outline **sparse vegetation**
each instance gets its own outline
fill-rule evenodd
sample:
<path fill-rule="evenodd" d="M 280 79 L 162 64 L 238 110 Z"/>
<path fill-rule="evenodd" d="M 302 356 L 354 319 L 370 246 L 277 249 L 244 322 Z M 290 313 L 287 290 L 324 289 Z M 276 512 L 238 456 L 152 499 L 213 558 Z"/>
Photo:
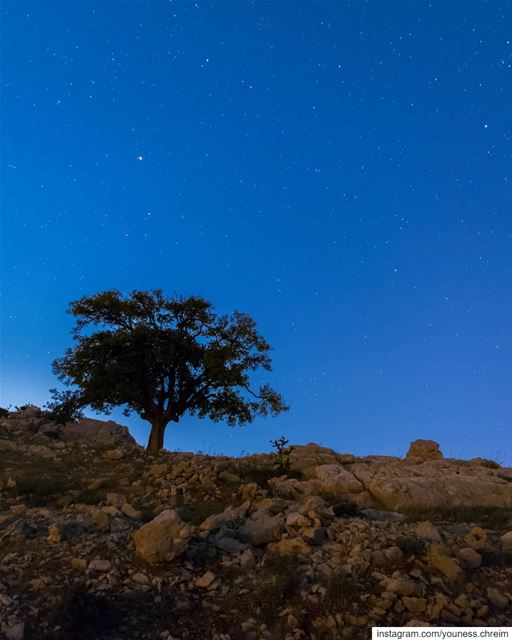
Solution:
<path fill-rule="evenodd" d="M 420 521 L 429 520 L 433 522 L 472 522 L 491 529 L 495 529 L 499 530 L 506 527 L 512 523 L 512 509 L 508 508 L 488 507 L 468 507 L 458 508 L 439 507 L 428 509 L 414 509 L 404 510 L 404 514 L 407 515 L 410 521 Z"/>
<path fill-rule="evenodd" d="M 302 576 L 300 570 L 300 566 L 297 558 L 289 556 L 270 556 L 259 570 L 257 576 L 257 582 L 255 588 L 255 595 L 257 603 L 261 607 L 264 618 L 268 621 L 275 617 L 276 609 L 284 603 L 292 603 L 299 591 L 302 584 Z"/>

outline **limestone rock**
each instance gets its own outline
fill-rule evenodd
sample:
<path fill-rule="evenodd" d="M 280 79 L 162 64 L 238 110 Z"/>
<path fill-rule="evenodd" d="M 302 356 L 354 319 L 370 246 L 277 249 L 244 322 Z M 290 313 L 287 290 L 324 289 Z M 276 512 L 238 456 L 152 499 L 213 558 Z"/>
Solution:
<path fill-rule="evenodd" d="M 475 550 L 481 550 L 486 548 L 487 544 L 487 535 L 484 529 L 478 526 L 472 528 L 467 534 L 464 539 L 467 545 L 471 548 Z"/>
<path fill-rule="evenodd" d="M 408 458 L 414 458 L 422 460 L 437 460 L 443 457 L 437 442 L 430 440 L 425 440 L 419 439 L 410 443 L 410 446 L 406 456 Z"/>
<path fill-rule="evenodd" d="M 431 522 L 427 521 L 419 522 L 416 527 L 415 532 L 416 536 L 424 540 L 432 542 L 441 542 L 441 537 L 438 530 Z"/>
<path fill-rule="evenodd" d="M 459 563 L 455 559 L 448 555 L 441 545 L 435 544 L 431 544 L 429 549 L 427 558 L 430 566 L 438 571 L 448 578 L 451 581 L 455 581 L 463 574 Z"/>
<path fill-rule="evenodd" d="M 154 519 L 137 530 L 133 536 L 136 556 L 150 564 L 169 561 L 183 552 L 191 535 L 191 530 L 188 524 L 184 523 L 176 510 L 164 510 Z"/>
<path fill-rule="evenodd" d="M 208 571 L 199 577 L 195 581 L 195 586 L 202 588 L 207 588 L 216 580 L 216 576 L 212 571 Z"/>
<path fill-rule="evenodd" d="M 262 546 L 279 539 L 284 531 L 284 519 L 280 516 L 273 516 L 269 513 L 262 516 L 256 519 L 252 518 L 246 520 L 240 529 L 240 538 L 256 546 Z"/>
<path fill-rule="evenodd" d="M 457 559 L 466 567 L 472 569 L 480 567 L 482 563 L 482 556 L 475 550 L 470 547 L 466 547 L 458 551 L 456 555 Z"/>
<path fill-rule="evenodd" d="M 353 493 L 357 493 L 363 491 L 363 486 L 358 479 L 341 465 L 332 464 L 316 466 L 315 473 L 316 477 L 319 481 L 321 490 L 337 496 Z"/>
<path fill-rule="evenodd" d="M 293 538 L 283 538 L 279 541 L 268 545 L 267 549 L 272 554 L 286 556 L 309 556 L 311 553 L 311 547 L 299 537 L 295 537 Z"/>
<path fill-rule="evenodd" d="M 500 542 L 502 551 L 512 553 L 512 531 L 506 533 L 500 537 Z"/>

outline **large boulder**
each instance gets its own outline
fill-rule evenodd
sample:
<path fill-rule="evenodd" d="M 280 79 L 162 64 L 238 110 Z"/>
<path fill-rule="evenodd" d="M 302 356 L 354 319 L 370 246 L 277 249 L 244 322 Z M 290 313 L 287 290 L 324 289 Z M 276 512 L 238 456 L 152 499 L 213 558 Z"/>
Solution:
<path fill-rule="evenodd" d="M 68 422 L 62 429 L 60 437 L 63 441 L 71 442 L 76 441 L 86 441 L 90 442 L 95 441 L 116 446 L 120 446 L 131 447 L 136 446 L 136 442 L 129 432 L 127 427 L 120 425 L 113 421 L 105 421 L 89 418 L 84 418 L 76 422 Z"/>
<path fill-rule="evenodd" d="M 169 561 L 181 554 L 185 549 L 191 534 L 191 528 L 181 520 L 177 510 L 164 510 L 155 519 L 144 525 L 134 533 L 133 538 L 136 556 L 150 564 Z"/>
<path fill-rule="evenodd" d="M 437 442 L 430 440 L 417 439 L 411 443 L 406 456 L 408 459 L 431 460 L 436 460 L 444 458 Z"/>
<path fill-rule="evenodd" d="M 262 513 L 259 511 L 254 514 L 255 517 L 246 520 L 240 528 L 239 533 L 240 539 L 256 546 L 262 546 L 280 539 L 285 529 L 284 518 L 280 515 L 274 516 L 267 512 Z"/>
<path fill-rule="evenodd" d="M 410 464 L 404 461 L 389 461 L 385 462 L 367 461 L 351 465 L 351 471 L 360 480 L 372 497 L 376 504 L 385 509 L 401 511 L 446 508 L 450 509 L 457 508 L 489 507 L 494 508 L 512 508 L 512 485 L 495 470 L 459 461 L 442 459 L 425 461 L 420 464 Z"/>
<path fill-rule="evenodd" d="M 339 464 L 327 464 L 316 467 L 315 472 L 316 478 L 318 479 L 321 490 L 334 495 L 341 496 L 348 494 L 361 492 L 364 488 L 360 481 L 349 471 Z"/>
<path fill-rule="evenodd" d="M 336 464 L 342 461 L 343 456 L 329 448 L 322 447 L 314 443 L 310 443 L 306 445 L 294 445 L 288 457 L 288 462 L 290 467 L 293 471 L 300 472 L 307 479 L 315 476 L 314 470 L 316 466 L 327 464 Z"/>

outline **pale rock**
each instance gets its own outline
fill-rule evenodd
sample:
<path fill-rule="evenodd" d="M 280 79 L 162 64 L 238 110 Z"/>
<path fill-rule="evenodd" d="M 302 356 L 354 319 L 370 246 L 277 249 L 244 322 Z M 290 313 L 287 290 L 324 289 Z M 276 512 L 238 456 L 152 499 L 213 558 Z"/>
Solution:
<path fill-rule="evenodd" d="M 199 577 L 195 579 L 194 583 L 196 587 L 203 588 L 207 588 L 216 580 L 216 576 L 212 571 L 207 571 L 206 573 Z"/>
<path fill-rule="evenodd" d="M 508 598 L 504 595 L 496 588 L 489 587 L 487 590 L 487 596 L 489 600 L 496 608 L 501 609 L 505 609 L 508 605 Z"/>
<path fill-rule="evenodd" d="M 424 589 L 422 584 L 408 578 L 398 577 L 400 578 L 386 578 L 384 581 L 384 585 L 387 592 L 394 593 L 403 596 L 421 597 L 423 595 Z"/>
<path fill-rule="evenodd" d="M 234 555 L 244 550 L 247 547 L 239 541 L 233 538 L 229 537 L 221 537 L 220 539 L 216 540 L 215 545 L 218 549 L 222 551 L 231 555 Z"/>
<path fill-rule="evenodd" d="M 111 492 L 106 494 L 106 505 L 113 507 L 120 509 L 127 501 L 124 495 L 117 493 Z"/>
<path fill-rule="evenodd" d="M 154 519 L 144 525 L 133 534 L 136 555 L 141 559 L 151 564 L 169 561 L 176 557 L 184 551 L 191 534 L 191 529 L 188 524 L 184 523 L 176 510 L 164 510 Z"/>
<path fill-rule="evenodd" d="M 326 541 L 327 537 L 326 529 L 323 527 L 308 527 L 301 530 L 302 536 L 311 544 L 315 546 L 320 546 Z"/>
<path fill-rule="evenodd" d="M 416 526 L 415 531 L 416 536 L 424 540 L 432 542 L 441 542 L 441 537 L 437 528 L 429 521 L 422 521 Z"/>
<path fill-rule="evenodd" d="M 403 604 L 408 611 L 415 613 L 421 613 L 426 611 L 427 605 L 427 601 L 423 598 L 403 596 L 402 600 Z"/>
<path fill-rule="evenodd" d="M 273 516 L 269 513 L 263 513 L 256 518 L 247 519 L 240 528 L 239 532 L 241 539 L 257 546 L 261 546 L 277 540 L 280 538 L 284 530 L 284 519 L 280 516 Z"/>
<path fill-rule="evenodd" d="M 53 543 L 57 543 L 61 542 L 61 534 L 60 527 L 56 524 L 53 523 L 48 526 L 48 534 L 47 538 L 49 542 Z"/>
<path fill-rule="evenodd" d="M 383 552 L 386 559 L 391 563 L 396 564 L 400 563 L 403 559 L 404 555 L 400 548 L 397 545 L 386 548 Z"/>
<path fill-rule="evenodd" d="M 447 554 L 445 550 L 440 545 L 432 543 L 429 548 L 427 558 L 430 567 L 435 569 L 444 575 L 451 581 L 457 580 L 462 574 L 462 570 L 457 560 Z"/>
<path fill-rule="evenodd" d="M 269 479 L 268 484 L 272 490 L 273 495 L 284 499 L 295 500 L 299 500 L 303 497 L 314 493 L 316 489 L 315 483 L 309 480 L 303 481 L 296 479 L 291 479 L 286 476 L 280 476 L 280 477 Z"/>
<path fill-rule="evenodd" d="M 466 547 L 458 551 L 456 554 L 457 559 L 466 567 L 472 569 L 480 567 L 482 562 L 482 558 L 480 554 L 475 550 L 470 547 Z"/>
<path fill-rule="evenodd" d="M 155 478 L 163 476 L 167 471 L 167 466 L 164 462 L 159 464 L 154 464 L 150 467 L 148 471 L 148 475 L 151 477 L 155 477 Z"/>
<path fill-rule="evenodd" d="M 246 548 L 241 554 L 239 558 L 240 566 L 244 568 L 248 568 L 252 567 L 255 563 L 255 557 L 254 553 L 251 548 Z"/>
<path fill-rule="evenodd" d="M 18 622 L 11 625 L 5 628 L 4 627 L 4 632 L 6 640 L 23 640 L 25 635 L 25 624 L 22 622 Z"/>
<path fill-rule="evenodd" d="M 510 531 L 501 536 L 499 540 L 500 540 L 501 550 L 504 552 L 511 552 L 512 554 L 512 531 Z"/>
<path fill-rule="evenodd" d="M 406 456 L 408 458 L 417 458 L 423 460 L 435 460 L 442 459 L 443 456 L 439 448 L 439 444 L 435 441 L 418 439 L 410 444 L 410 446 Z"/>
<path fill-rule="evenodd" d="M 71 557 L 71 566 L 75 569 L 82 571 L 85 571 L 87 567 L 87 563 L 86 559 L 77 557 L 73 557 L 72 559 Z"/>
<path fill-rule="evenodd" d="M 292 512 L 287 515 L 286 520 L 286 525 L 292 527 L 301 528 L 310 526 L 311 520 L 303 515 L 296 512 Z"/>
<path fill-rule="evenodd" d="M 132 581 L 136 583 L 141 585 L 146 586 L 150 584 L 150 580 L 148 576 L 142 572 L 138 572 L 132 575 Z"/>
<path fill-rule="evenodd" d="M 283 538 L 277 542 L 271 543 L 266 547 L 270 554 L 285 556 L 293 556 L 297 557 L 304 556 L 309 556 L 311 553 L 311 547 L 299 537 L 292 538 Z"/>
<path fill-rule="evenodd" d="M 112 449 L 107 451 L 105 454 L 105 458 L 110 461 L 117 461 L 123 458 L 124 456 L 124 451 L 119 448 L 115 448 L 117 449 Z"/>
<path fill-rule="evenodd" d="M 486 548 L 487 544 L 487 535 L 484 529 L 480 527 L 476 526 L 471 528 L 464 538 L 464 540 L 468 547 L 478 551 Z"/>
<path fill-rule="evenodd" d="M 96 558 L 89 562 L 87 569 L 88 572 L 92 572 L 105 573 L 110 571 L 112 566 L 110 561 L 102 559 Z"/>
<path fill-rule="evenodd" d="M 316 467 L 315 471 L 315 475 L 318 480 L 321 490 L 334 495 L 341 496 L 348 494 L 363 492 L 363 486 L 359 480 L 349 471 L 341 465 L 335 464 L 327 464 Z"/>
<path fill-rule="evenodd" d="M 125 515 L 131 519 L 136 520 L 141 520 L 143 515 L 141 511 L 135 509 L 130 503 L 126 502 L 122 505 L 121 510 Z"/>

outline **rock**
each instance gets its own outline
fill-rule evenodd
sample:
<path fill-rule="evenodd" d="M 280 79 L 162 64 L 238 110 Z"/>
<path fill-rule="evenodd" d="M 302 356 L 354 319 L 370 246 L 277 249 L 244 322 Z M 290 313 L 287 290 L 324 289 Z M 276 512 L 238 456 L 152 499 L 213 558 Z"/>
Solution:
<path fill-rule="evenodd" d="M 238 484 L 240 481 L 240 476 L 226 470 L 221 472 L 220 472 L 218 477 L 221 481 L 226 483 L 229 484 Z"/>
<path fill-rule="evenodd" d="M 136 572 L 136 573 L 132 575 L 132 581 L 136 583 L 137 584 L 144 585 L 148 585 L 150 584 L 150 580 L 147 575 L 141 572 Z"/>
<path fill-rule="evenodd" d="M 241 527 L 239 533 L 242 540 L 250 543 L 256 546 L 262 546 L 279 539 L 284 531 L 284 519 L 280 516 L 273 516 L 269 514 L 265 514 L 257 519 L 247 519 Z"/>
<path fill-rule="evenodd" d="M 400 563 L 403 559 L 404 554 L 399 547 L 394 545 L 384 550 L 384 555 L 388 562 L 393 563 L 391 564 L 396 564 Z"/>
<path fill-rule="evenodd" d="M 110 443 L 128 448 L 136 447 L 137 443 L 129 433 L 128 428 L 120 425 L 112 421 L 105 421 L 88 418 L 84 418 L 76 422 L 66 423 L 62 429 L 61 438 L 67 442 L 76 442 L 78 441 L 91 443 L 95 442 L 104 443 Z"/>
<path fill-rule="evenodd" d="M 487 535 L 484 529 L 480 527 L 474 527 L 465 535 L 464 540 L 467 546 L 475 550 L 481 550 L 486 548 L 487 544 Z"/>
<path fill-rule="evenodd" d="M 423 595 L 424 589 L 422 584 L 408 578 L 391 578 L 383 580 L 387 592 L 395 593 L 401 596 L 416 597 L 420 597 Z"/>
<path fill-rule="evenodd" d="M 141 520 L 143 516 L 142 512 L 138 510 L 137 510 L 128 503 L 126 502 L 122 505 L 121 510 L 125 515 L 131 519 L 137 520 Z"/>
<path fill-rule="evenodd" d="M 184 551 L 191 534 L 191 530 L 188 524 L 184 523 L 176 510 L 164 510 L 153 520 L 144 525 L 134 533 L 133 538 L 136 556 L 151 564 L 169 561 L 176 557 Z"/>
<path fill-rule="evenodd" d="M 106 503 L 107 505 L 115 507 L 119 509 L 126 503 L 126 497 L 121 494 L 111 492 L 106 494 Z"/>
<path fill-rule="evenodd" d="M 110 461 L 117 461 L 123 458 L 124 456 L 124 451 L 120 448 L 117 448 L 109 450 L 105 453 L 105 458 Z"/>
<path fill-rule="evenodd" d="M 496 588 L 489 587 L 487 590 L 487 596 L 492 605 L 499 609 L 505 609 L 508 605 L 508 598 L 504 595 Z"/>
<path fill-rule="evenodd" d="M 455 581 L 461 576 L 462 572 L 460 565 L 455 559 L 448 555 L 440 545 L 432 543 L 429 548 L 427 559 L 430 567 L 434 568 L 445 576 L 451 581 Z"/>
<path fill-rule="evenodd" d="M 111 518 L 107 513 L 100 509 L 96 507 L 92 507 L 90 513 L 94 524 L 96 528 L 102 531 L 106 531 L 110 528 Z"/>
<path fill-rule="evenodd" d="M 61 534 L 59 526 L 55 524 L 50 524 L 48 528 L 48 536 L 47 538 L 49 542 L 55 543 L 59 543 L 61 540 Z"/>
<path fill-rule="evenodd" d="M 216 580 L 216 576 L 212 571 L 208 571 L 194 581 L 195 586 L 202 588 L 207 588 Z"/>
<path fill-rule="evenodd" d="M 307 481 L 302 481 L 295 479 L 290 479 L 286 476 L 280 476 L 282 477 L 273 478 L 268 481 L 268 485 L 271 487 L 273 495 L 281 498 L 299 501 L 303 496 L 311 495 L 317 491 L 315 483 L 309 480 Z"/>
<path fill-rule="evenodd" d="M 217 514 L 213 514 L 204 520 L 199 527 L 199 535 L 202 539 L 206 539 L 210 535 L 217 530 L 223 527 L 231 527 L 237 525 L 245 518 L 248 509 L 249 503 L 244 503 L 238 507 L 229 506 L 221 513 Z"/>
<path fill-rule="evenodd" d="M 437 442 L 430 440 L 424 440 L 420 439 L 411 443 L 406 456 L 408 459 L 413 458 L 424 460 L 437 460 L 442 458 L 443 456 L 439 448 L 439 444 Z"/>
<path fill-rule="evenodd" d="M 512 553 L 512 531 L 510 531 L 501 536 L 499 540 L 500 540 L 500 545 L 503 552 L 508 552 Z"/>
<path fill-rule="evenodd" d="M 247 547 L 237 540 L 233 538 L 227 537 L 221 537 L 220 539 L 216 540 L 215 545 L 218 549 L 229 554 L 234 555 L 243 551 Z"/>
<path fill-rule="evenodd" d="M 286 526 L 294 527 L 298 528 L 310 526 L 311 522 L 310 519 L 301 514 L 296 512 L 292 512 L 287 515 L 286 520 Z"/>
<path fill-rule="evenodd" d="M 277 542 L 269 544 L 267 548 L 270 554 L 285 556 L 293 556 L 297 557 L 304 556 L 309 556 L 311 553 L 311 547 L 299 537 L 292 538 L 284 538 Z"/>
<path fill-rule="evenodd" d="M 325 464 L 336 464 L 339 460 L 339 454 L 328 448 L 322 447 L 314 443 L 310 443 L 306 445 L 294 445 L 288 457 L 288 462 L 290 467 L 293 471 L 297 471 L 303 474 L 307 480 L 315 474 L 315 467 Z"/>
<path fill-rule="evenodd" d="M 419 523 L 416 527 L 415 532 L 416 536 L 424 540 L 432 542 L 441 542 L 441 537 L 436 527 L 429 521 L 424 521 Z"/>
<path fill-rule="evenodd" d="M 321 490 L 336 496 L 342 496 L 347 494 L 356 493 L 363 491 L 363 486 L 358 479 L 341 465 L 335 464 L 327 464 L 316 467 L 315 471 L 315 475 L 319 482 Z"/>
<path fill-rule="evenodd" d="M 18 622 L 5 628 L 4 632 L 6 640 L 23 640 L 25 635 L 25 624 L 22 622 Z"/>
<path fill-rule="evenodd" d="M 87 568 L 87 572 L 92 572 L 105 573 L 110 571 L 112 566 L 110 560 L 99 559 L 97 558 L 90 561 Z"/>
<path fill-rule="evenodd" d="M 148 472 L 148 476 L 156 478 L 165 475 L 167 472 L 167 464 L 163 463 L 159 463 L 161 464 L 154 464 L 150 467 Z"/>
<path fill-rule="evenodd" d="M 406 609 L 414 613 L 421 613 L 425 611 L 427 607 L 427 601 L 423 598 L 403 596 L 402 601 Z"/>
<path fill-rule="evenodd" d="M 84 558 L 74 557 L 72 558 L 71 559 L 71 566 L 75 569 L 82 571 L 85 571 L 87 567 L 87 562 Z"/>
<path fill-rule="evenodd" d="M 497 471 L 474 465 L 464 465 L 457 461 L 443 460 L 425 460 L 420 464 L 409 464 L 403 461 L 392 461 L 386 464 L 378 462 L 368 464 L 358 463 L 351 466 L 355 476 L 361 479 L 373 500 L 388 510 L 404 512 L 418 510 L 445 509 L 461 509 L 485 507 L 492 508 L 512 508 L 512 483 L 499 476 Z"/>
<path fill-rule="evenodd" d="M 458 551 L 456 555 L 457 559 L 461 562 L 464 567 L 472 569 L 480 567 L 482 562 L 482 558 L 480 554 L 469 546 Z"/>

